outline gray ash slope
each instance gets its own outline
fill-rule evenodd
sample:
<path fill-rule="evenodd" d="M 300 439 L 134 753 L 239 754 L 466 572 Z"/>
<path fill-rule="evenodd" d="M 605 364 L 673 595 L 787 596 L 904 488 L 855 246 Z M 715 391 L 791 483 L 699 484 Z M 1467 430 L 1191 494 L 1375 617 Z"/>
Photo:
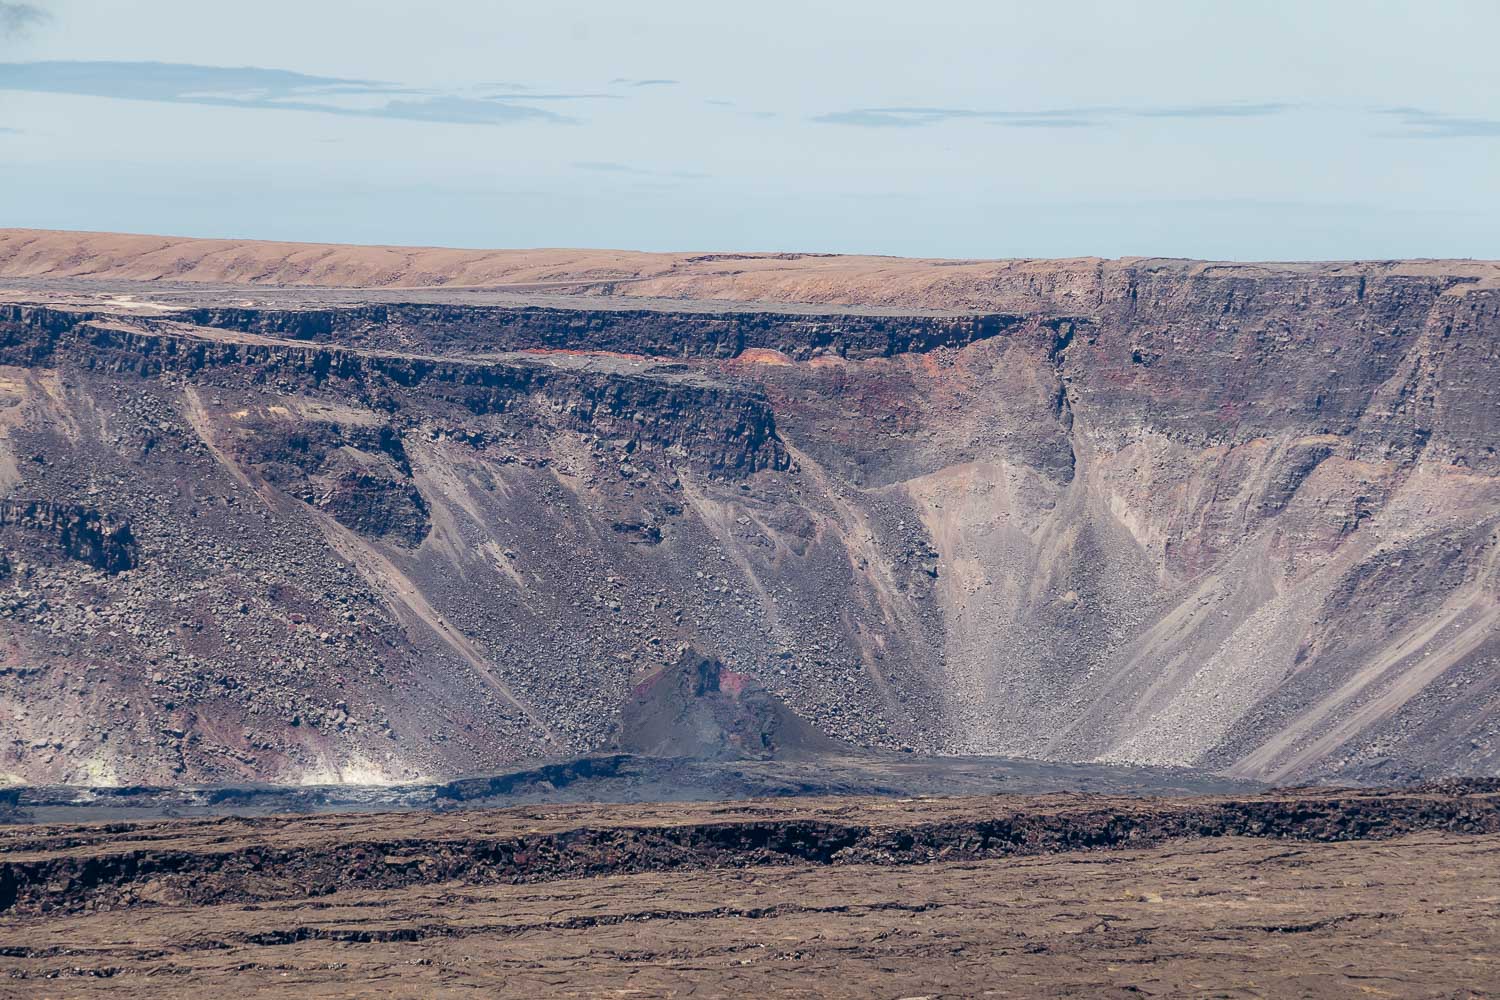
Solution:
<path fill-rule="evenodd" d="M 1500 290 L 1441 274 L 1196 273 L 1145 266 L 1114 269 L 1093 293 L 1064 303 L 1030 286 L 1007 291 L 1005 313 L 965 316 L 695 309 L 627 310 L 455 303 L 281 303 L 262 289 L 257 307 L 207 291 L 143 309 L 150 286 L 115 286 L 127 302 L 33 280 L 0 309 L 0 484 L 13 516 L 0 517 L 0 773 L 36 783 L 384 782 L 500 771 L 513 762 L 604 750 L 634 686 L 692 644 L 753 679 L 826 734 L 866 747 L 1209 768 L 1260 780 L 1375 780 L 1500 772 Z"/>
<path fill-rule="evenodd" d="M 819 795 L 942 796 L 987 794 L 1102 793 L 1121 795 L 1181 795 L 1255 792 L 1261 785 L 1179 768 L 1054 763 L 996 757 L 932 757 L 864 750 L 826 736 L 794 713 L 756 680 L 690 648 L 637 685 L 621 709 L 611 738 L 612 752 L 524 764 L 496 774 L 390 786 L 353 785 L 129 786 L 25 786 L 0 789 L 0 823 L 119 822 L 168 817 L 475 809 L 534 803 L 712 801 Z"/>

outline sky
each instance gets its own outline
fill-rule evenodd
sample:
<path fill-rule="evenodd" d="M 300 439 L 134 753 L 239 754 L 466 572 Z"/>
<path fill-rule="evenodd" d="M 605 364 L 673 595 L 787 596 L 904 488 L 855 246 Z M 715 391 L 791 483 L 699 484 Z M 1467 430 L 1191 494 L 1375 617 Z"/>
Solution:
<path fill-rule="evenodd" d="M 1490 0 L 1191 0 L 903 0 L 765 0 L 736 4 L 681 0 L 440 0 L 423 3 L 389 0 L 0 0 L 0 225 L 247 238 L 416 245 L 846 252 L 962 258 L 1149 255 L 1244 260 L 1500 257 L 1500 4 Z"/>

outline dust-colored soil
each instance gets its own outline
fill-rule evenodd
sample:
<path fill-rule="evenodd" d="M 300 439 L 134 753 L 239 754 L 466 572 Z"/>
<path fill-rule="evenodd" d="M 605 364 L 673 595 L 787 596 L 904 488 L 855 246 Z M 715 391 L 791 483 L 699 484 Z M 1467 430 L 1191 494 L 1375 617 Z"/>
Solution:
<path fill-rule="evenodd" d="M 1470 261 L 1388 261 L 1323 264 L 1246 264 L 1127 258 L 1117 262 L 1096 258 L 1064 260 L 945 260 L 847 255 L 782 253 L 652 253 L 612 250 L 564 249 L 469 250 L 445 248 L 337 245 L 11 229 L 0 231 L 0 276 L 385 288 L 505 288 L 520 292 L 957 309 L 1014 308 L 1020 301 L 1044 297 L 1085 309 L 1096 304 L 1106 273 L 1120 266 L 1199 274 L 1239 274 L 1249 278 L 1278 274 L 1448 275 L 1500 281 L 1500 263 Z"/>
<path fill-rule="evenodd" d="M 1472 785 L 1458 792 L 1280 793 L 1256 797 L 1141 801 L 1069 796 L 911 801 L 832 799 L 733 805 L 574 807 L 442 816 L 413 815 L 13 828 L 1 839 L 0 994 L 11 996 L 249 997 L 658 996 L 952 997 L 963 996 L 1480 997 L 1500 989 L 1500 817 L 1494 792 Z"/>

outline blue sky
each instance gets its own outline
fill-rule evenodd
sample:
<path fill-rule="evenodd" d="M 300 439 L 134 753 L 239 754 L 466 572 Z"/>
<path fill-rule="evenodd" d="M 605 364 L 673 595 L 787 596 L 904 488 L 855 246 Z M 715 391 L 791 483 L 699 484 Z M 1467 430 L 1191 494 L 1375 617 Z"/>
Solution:
<path fill-rule="evenodd" d="M 388 1 L 0 0 L 0 225 L 399 244 L 841 251 L 953 257 L 1166 255 L 1237 259 L 1500 257 L 1500 59 L 1500 5 L 1488 0 L 1261 2 L 823 2 L 772 0 L 733 5 L 680 0 L 414 3 Z"/>

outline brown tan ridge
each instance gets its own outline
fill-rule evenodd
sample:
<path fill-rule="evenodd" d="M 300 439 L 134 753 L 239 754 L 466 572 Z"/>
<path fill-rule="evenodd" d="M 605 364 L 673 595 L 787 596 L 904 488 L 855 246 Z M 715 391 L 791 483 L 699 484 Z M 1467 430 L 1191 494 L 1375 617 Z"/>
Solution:
<path fill-rule="evenodd" d="M 1448 276 L 1500 283 L 1500 262 L 1467 260 L 1396 260 L 1319 263 L 1242 263 L 1135 257 L 1112 260 L 1102 258 L 962 260 L 786 253 L 664 253 L 587 249 L 474 250 L 431 247 L 364 246 L 0 228 L 0 278 L 56 278 L 352 288 L 477 288 L 603 296 L 949 309 L 1003 308 L 1013 300 L 1044 294 L 1058 303 L 1096 301 L 1103 278 L 1117 269 L 1166 270 L 1188 274 L 1279 274 Z"/>

